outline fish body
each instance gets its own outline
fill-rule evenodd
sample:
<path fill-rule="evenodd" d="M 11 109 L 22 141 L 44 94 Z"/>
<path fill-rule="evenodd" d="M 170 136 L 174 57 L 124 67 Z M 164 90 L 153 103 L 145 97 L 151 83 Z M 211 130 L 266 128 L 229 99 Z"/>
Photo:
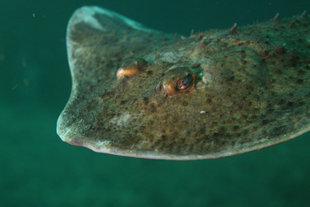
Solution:
<path fill-rule="evenodd" d="M 192 34 L 188 37 L 168 34 L 148 28 L 117 13 L 97 7 L 82 7 L 75 12 L 69 22 L 67 30 L 67 43 L 69 64 L 72 76 L 72 90 L 70 98 L 57 123 L 57 132 L 62 140 L 71 144 L 87 147 L 98 152 L 137 157 L 160 159 L 185 160 L 215 158 L 233 155 L 263 148 L 286 141 L 307 132 L 310 127 L 310 19 L 306 13 L 291 18 L 281 19 L 277 16 L 269 21 L 241 27 L 234 26 L 226 30 L 211 30 Z"/>

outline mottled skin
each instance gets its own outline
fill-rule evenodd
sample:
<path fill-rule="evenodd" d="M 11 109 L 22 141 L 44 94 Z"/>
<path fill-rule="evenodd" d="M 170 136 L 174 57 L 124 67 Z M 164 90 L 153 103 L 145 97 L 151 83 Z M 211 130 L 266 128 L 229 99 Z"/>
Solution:
<path fill-rule="evenodd" d="M 214 30 L 193 34 L 187 38 L 165 34 L 142 27 L 115 13 L 95 7 L 84 7 L 76 11 L 69 23 L 67 37 L 68 53 L 73 82 L 71 97 L 58 121 L 57 132 L 63 140 L 72 144 L 88 147 L 96 151 L 129 156 L 162 159 L 174 159 L 178 160 L 215 158 L 232 155 L 262 148 L 288 140 L 308 131 L 310 126 L 310 18 L 305 14 L 287 19 L 276 18 L 264 23 L 226 30 Z"/>

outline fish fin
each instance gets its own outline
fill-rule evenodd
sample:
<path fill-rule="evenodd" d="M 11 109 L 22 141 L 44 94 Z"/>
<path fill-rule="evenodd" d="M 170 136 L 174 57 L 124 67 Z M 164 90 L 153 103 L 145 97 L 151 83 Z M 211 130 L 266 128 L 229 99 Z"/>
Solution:
<path fill-rule="evenodd" d="M 124 62 L 149 53 L 149 51 L 154 49 L 160 46 L 165 34 L 145 27 L 139 23 L 109 10 L 93 6 L 85 6 L 75 11 L 69 22 L 67 29 L 67 45 L 68 57 L 73 80 L 73 84 L 77 84 L 82 81 L 81 77 L 89 76 L 93 75 L 93 77 L 87 78 L 87 80 L 96 79 L 99 77 L 104 77 L 107 79 L 114 78 L 116 71 Z"/>

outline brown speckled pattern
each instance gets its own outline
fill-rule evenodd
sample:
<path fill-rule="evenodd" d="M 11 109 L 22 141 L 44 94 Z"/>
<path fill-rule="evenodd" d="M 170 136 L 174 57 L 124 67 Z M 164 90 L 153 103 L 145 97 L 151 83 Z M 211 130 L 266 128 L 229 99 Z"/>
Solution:
<path fill-rule="evenodd" d="M 215 30 L 194 34 L 187 38 L 145 30 L 134 29 L 115 13 L 107 15 L 96 7 L 83 7 L 74 14 L 68 26 L 68 52 L 73 81 L 72 93 L 69 101 L 58 121 L 57 132 L 63 140 L 72 144 L 88 147 L 96 151 L 138 157 L 179 160 L 216 158 L 245 152 L 265 147 L 291 139 L 309 130 L 310 124 L 310 87 L 309 83 L 310 71 L 310 18 L 306 14 L 286 19 L 276 19 L 263 23 L 227 30 Z M 183 67 L 201 72 L 193 73 L 195 77 L 194 85 L 186 91 L 172 95 L 166 94 L 162 86 L 169 69 Z M 116 71 L 125 64 L 130 64 L 142 58 L 147 61 L 139 73 L 123 80 L 116 80 Z M 77 18 L 81 13 L 94 19 L 101 25 L 101 29 L 93 27 L 92 23 L 81 21 Z M 84 11 L 93 11 L 91 15 Z"/>

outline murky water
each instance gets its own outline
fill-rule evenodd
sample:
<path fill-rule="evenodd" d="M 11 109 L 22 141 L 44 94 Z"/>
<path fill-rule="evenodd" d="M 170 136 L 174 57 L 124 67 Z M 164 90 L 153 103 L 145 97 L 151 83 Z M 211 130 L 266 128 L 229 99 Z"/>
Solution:
<path fill-rule="evenodd" d="M 65 32 L 67 21 L 75 9 L 83 5 L 96 5 L 116 11 L 151 27 L 168 32 L 176 32 L 188 35 L 192 29 L 199 31 L 212 28 L 228 28 L 236 22 L 240 25 L 267 20 L 279 12 L 281 16 L 290 16 L 299 14 L 306 10 L 310 11 L 310 2 L 305 0 L 285 1 L 276 0 L 248 2 L 244 0 L 230 1 L 226 0 L 214 1 L 195 0 L 189 1 L 172 0 L 167 3 L 163 0 L 151 1 L 136 0 L 132 1 L 123 0 L 43 1 L 39 0 L 19 1 L 13 0 L 0 2 L 0 185 L 0 206 L 144 206 L 282 206 L 309 206 L 310 181 L 308 177 L 310 173 L 309 133 L 291 141 L 267 149 L 231 157 L 214 160 L 188 161 L 184 162 L 136 159 L 96 153 L 84 148 L 76 147 L 63 143 L 56 134 L 56 120 L 70 93 L 71 82 L 65 47 Z"/>

